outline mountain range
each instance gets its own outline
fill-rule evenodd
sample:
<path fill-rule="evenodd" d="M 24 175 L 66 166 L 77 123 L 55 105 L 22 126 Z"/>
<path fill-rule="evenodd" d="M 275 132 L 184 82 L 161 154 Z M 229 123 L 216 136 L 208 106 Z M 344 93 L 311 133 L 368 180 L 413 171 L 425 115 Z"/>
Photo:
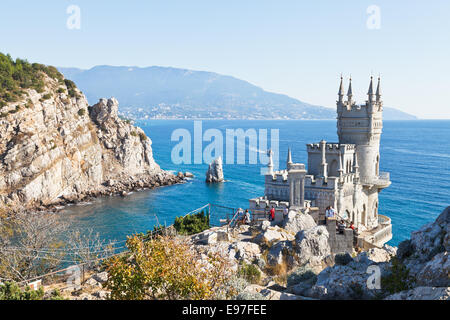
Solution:
<path fill-rule="evenodd" d="M 164 119 L 336 119 L 335 109 L 309 104 L 282 94 L 268 92 L 248 82 L 233 77 L 210 72 L 155 66 L 145 68 L 133 67 L 97 66 L 87 70 L 72 68 L 59 68 L 66 78 L 73 80 L 86 96 L 90 104 L 96 104 L 100 98 L 107 96 L 113 96 L 119 100 L 121 106 L 120 111 L 123 116 L 135 119 L 159 118 Z M 417 117 L 392 108 L 385 107 L 384 120 L 411 120 Z"/>

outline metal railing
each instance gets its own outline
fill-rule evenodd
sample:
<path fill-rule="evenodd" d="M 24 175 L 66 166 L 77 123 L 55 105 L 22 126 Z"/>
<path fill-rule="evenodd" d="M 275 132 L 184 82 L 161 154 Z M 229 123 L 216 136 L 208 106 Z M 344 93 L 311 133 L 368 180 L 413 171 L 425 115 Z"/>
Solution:
<path fill-rule="evenodd" d="M 99 258 L 95 258 L 78 262 L 72 261 L 67 261 L 73 263 L 72 265 L 41 275 L 17 282 L 20 287 L 24 288 L 31 285 L 32 283 L 37 282 L 44 286 L 57 285 L 59 290 L 72 289 L 77 286 L 74 282 L 77 282 L 76 277 L 79 278 L 78 286 L 84 283 L 88 275 L 92 273 L 102 262 L 113 257 L 125 254 L 129 252 L 125 244 L 108 250 L 112 252 L 112 254 Z M 143 237 L 143 242 L 150 241 L 161 235 L 168 235 L 172 236 L 176 234 L 176 231 L 172 223 L 170 226 L 162 225 L 158 223 L 155 230 L 150 230 L 144 234 L 138 234 Z M 212 206 L 216 206 L 209 203 L 184 215 L 185 218 L 188 215 L 208 210 L 207 211 L 208 218 L 210 218 Z M 127 240 L 117 241 L 116 243 L 124 244 Z M 11 281 L 7 279 L 1 279 L 0 283 Z M 114 251 L 119 249 L 124 249 L 117 252 Z"/>

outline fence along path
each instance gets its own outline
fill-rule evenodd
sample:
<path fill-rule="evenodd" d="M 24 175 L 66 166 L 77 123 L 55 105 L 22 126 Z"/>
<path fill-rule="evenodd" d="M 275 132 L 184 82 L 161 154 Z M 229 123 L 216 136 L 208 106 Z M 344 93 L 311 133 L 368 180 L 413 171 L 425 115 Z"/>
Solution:
<path fill-rule="evenodd" d="M 77 255 L 74 251 L 82 249 L 94 249 L 103 247 L 102 250 L 89 251 L 93 253 L 114 252 L 114 253 L 104 257 L 87 260 L 85 260 L 81 263 L 74 259 L 57 259 L 63 263 L 75 263 L 68 267 L 51 272 L 35 277 L 18 282 L 18 285 L 23 287 L 28 285 L 33 282 L 40 281 L 43 283 L 47 282 L 50 284 L 54 284 L 62 281 L 67 278 L 73 277 L 74 273 L 78 272 L 82 282 L 85 282 L 86 273 L 90 271 L 92 267 L 107 259 L 127 253 L 128 251 L 125 244 L 127 240 L 123 240 L 113 242 L 114 245 L 121 244 L 121 246 L 105 249 L 104 246 L 100 245 L 85 247 L 81 247 L 62 249 L 43 249 L 37 250 L 29 248 L 10 247 L 1 250 L 8 251 L 27 251 L 47 254 L 51 250 L 63 253 L 66 255 L 71 256 Z M 207 213 L 211 226 L 217 226 L 216 222 L 211 223 L 211 213 L 215 216 L 220 217 L 222 213 L 235 211 L 236 209 L 208 203 L 201 207 L 186 213 L 183 217 L 201 212 L 208 208 Z M 161 234 L 170 230 L 174 231 L 173 224 L 160 228 L 159 220 L 157 223 L 157 229 L 148 231 L 145 235 L 145 241 L 148 241 Z M 42 259 L 46 259 L 49 257 L 39 257 Z M 121 249 L 126 249 L 119 252 L 115 252 Z"/>

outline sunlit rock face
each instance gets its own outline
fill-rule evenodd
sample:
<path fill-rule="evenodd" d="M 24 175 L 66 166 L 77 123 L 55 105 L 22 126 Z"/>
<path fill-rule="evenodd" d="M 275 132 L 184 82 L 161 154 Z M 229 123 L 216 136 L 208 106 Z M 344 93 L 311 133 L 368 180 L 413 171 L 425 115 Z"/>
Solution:
<path fill-rule="evenodd" d="M 77 88 L 70 96 L 69 91 L 65 84 L 45 76 L 45 90 L 41 93 L 28 89 L 19 101 L 8 104 L 1 109 L 0 126 L 0 210 L 5 212 L 57 203 L 63 199 L 76 198 L 84 194 L 92 194 L 96 195 L 131 188 L 136 184 L 143 186 L 159 186 L 173 178 L 175 184 L 176 178 L 161 170 L 153 159 L 151 141 L 140 128 L 135 127 L 128 121 L 121 120 L 118 116 L 118 101 L 114 99 L 101 99 L 96 105 L 89 107 L 85 97 Z M 106 181 L 117 181 L 115 188 Z"/>

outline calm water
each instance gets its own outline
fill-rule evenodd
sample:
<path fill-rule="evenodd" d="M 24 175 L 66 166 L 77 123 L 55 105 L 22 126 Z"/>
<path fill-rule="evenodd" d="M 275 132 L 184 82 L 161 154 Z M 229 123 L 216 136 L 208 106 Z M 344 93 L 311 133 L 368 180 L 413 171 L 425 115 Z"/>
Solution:
<path fill-rule="evenodd" d="M 224 165 L 225 183 L 213 186 L 207 185 L 204 181 L 207 165 L 174 165 L 171 160 L 171 150 L 178 142 L 171 142 L 171 134 L 175 129 L 184 128 L 193 133 L 194 123 L 190 121 L 153 120 L 138 123 L 153 140 L 154 157 L 164 170 L 189 171 L 195 174 L 195 178 L 184 185 L 171 186 L 149 191 L 137 192 L 125 198 L 117 197 L 99 199 L 90 204 L 69 207 L 63 212 L 64 218 L 71 222 L 74 228 L 92 228 L 98 231 L 104 238 L 121 240 L 131 233 L 142 232 L 152 228 L 157 222 L 171 224 L 176 216 L 182 215 L 209 202 L 230 207 L 247 207 L 249 198 L 262 195 L 264 191 L 264 178 L 260 173 L 261 165 L 249 165 L 247 157 L 245 165 Z M 410 232 L 435 219 L 444 208 L 450 204 L 450 121 L 385 121 L 381 145 L 381 171 L 391 172 L 392 185 L 380 193 L 380 214 L 392 217 L 394 237 L 390 244 L 396 245 L 402 240 L 410 237 Z M 306 144 L 324 139 L 331 142 L 337 140 L 335 121 L 241 121 L 212 120 L 203 122 L 203 131 L 209 128 L 218 128 L 225 135 L 225 130 L 241 128 L 270 129 L 279 129 L 280 169 L 284 168 L 288 146 L 293 150 L 293 161 L 307 163 Z M 209 142 L 204 142 L 204 148 Z"/>

